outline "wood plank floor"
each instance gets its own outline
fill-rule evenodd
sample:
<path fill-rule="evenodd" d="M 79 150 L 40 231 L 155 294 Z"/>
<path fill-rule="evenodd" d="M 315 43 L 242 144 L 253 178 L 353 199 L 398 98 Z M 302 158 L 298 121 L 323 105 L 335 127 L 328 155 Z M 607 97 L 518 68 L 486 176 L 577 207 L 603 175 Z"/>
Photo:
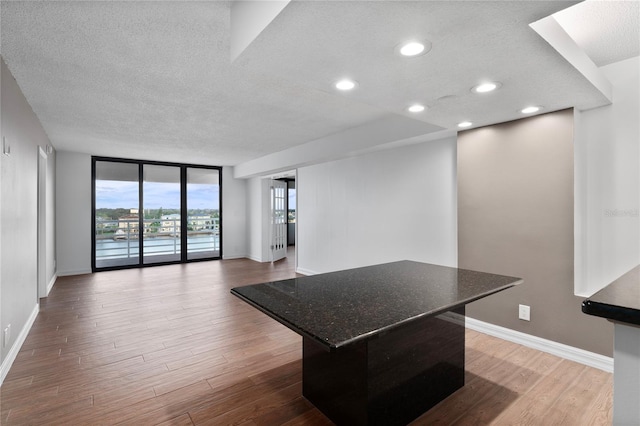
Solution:
<path fill-rule="evenodd" d="M 63 424 L 68 425 L 330 425 L 329 421 L 301 396 L 301 337 L 229 294 L 230 287 L 295 276 L 292 258 L 273 265 L 239 259 L 147 268 L 59 278 L 48 299 L 43 302 L 38 317 L 0 391 L 1 425 Z M 612 375 L 521 346 L 467 330 L 466 386 L 415 421 L 413 425 L 513 425 L 606 425 L 612 422 Z"/>

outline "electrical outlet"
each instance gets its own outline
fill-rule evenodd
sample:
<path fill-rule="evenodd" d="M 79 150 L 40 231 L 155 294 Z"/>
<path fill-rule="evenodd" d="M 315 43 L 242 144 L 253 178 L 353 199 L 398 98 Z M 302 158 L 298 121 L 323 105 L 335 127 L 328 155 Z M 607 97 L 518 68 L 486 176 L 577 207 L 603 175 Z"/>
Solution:
<path fill-rule="evenodd" d="M 527 321 L 530 321 L 530 306 L 520 304 L 519 307 L 519 319 Z"/>
<path fill-rule="evenodd" d="M 3 338 L 3 348 L 6 348 L 11 337 L 11 324 L 10 324 L 4 329 Z"/>

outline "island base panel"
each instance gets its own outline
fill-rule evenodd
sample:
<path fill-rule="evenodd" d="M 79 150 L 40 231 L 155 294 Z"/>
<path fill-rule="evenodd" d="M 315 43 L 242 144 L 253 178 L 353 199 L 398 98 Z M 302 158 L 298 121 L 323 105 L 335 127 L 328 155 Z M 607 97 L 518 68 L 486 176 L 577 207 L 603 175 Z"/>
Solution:
<path fill-rule="evenodd" d="M 465 333 L 464 324 L 457 323 L 444 316 L 436 316 L 421 319 L 379 335 L 369 340 L 357 343 L 329 352 L 310 338 L 303 338 L 303 395 L 337 425 L 404 425 L 418 417 L 464 385 L 464 367 Z M 464 318 L 464 307 L 455 311 Z"/>

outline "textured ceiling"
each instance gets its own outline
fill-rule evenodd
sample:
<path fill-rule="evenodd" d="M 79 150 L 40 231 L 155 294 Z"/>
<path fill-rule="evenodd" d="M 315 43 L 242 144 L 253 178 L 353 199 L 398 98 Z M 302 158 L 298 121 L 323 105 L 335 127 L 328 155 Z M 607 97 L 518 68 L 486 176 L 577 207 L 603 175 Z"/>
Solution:
<path fill-rule="evenodd" d="M 544 105 L 546 112 L 573 106 L 588 108 L 607 103 L 603 96 L 527 25 L 562 9 L 575 2 L 474 2 L 334 1 L 292 2 L 232 64 L 229 59 L 230 2 L 61 2 L 1 2 L 1 53 L 56 148 L 98 155 L 230 166 L 399 113 L 446 129 L 466 118 L 481 126 L 518 118 L 518 109 L 530 103 Z M 416 37 L 429 39 L 434 46 L 427 55 L 409 59 L 393 55 L 394 47 L 403 40 Z M 330 83 L 346 74 L 359 81 L 359 89 L 348 94 L 334 92 Z M 484 96 L 471 94 L 469 88 L 484 79 L 501 81 L 502 89 Z M 412 116 L 404 109 L 417 100 L 430 106 L 426 112 Z"/>
<path fill-rule="evenodd" d="M 553 16 L 597 66 L 603 66 L 624 59 L 640 55 L 640 1 L 616 1 L 588 0 L 557 13 Z"/>

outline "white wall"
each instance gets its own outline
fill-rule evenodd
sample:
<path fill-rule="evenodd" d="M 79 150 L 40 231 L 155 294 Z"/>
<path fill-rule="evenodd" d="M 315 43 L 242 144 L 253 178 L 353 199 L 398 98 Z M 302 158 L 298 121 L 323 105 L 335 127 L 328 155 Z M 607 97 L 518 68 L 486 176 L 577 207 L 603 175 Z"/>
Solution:
<path fill-rule="evenodd" d="M 91 155 L 59 150 L 57 154 L 56 205 L 57 267 L 59 276 L 91 273 Z"/>
<path fill-rule="evenodd" d="M 450 266 L 457 266 L 456 138 L 454 137 L 301 168 L 297 171 L 298 270 L 303 273 L 318 273 L 405 259 L 421 261 Z"/>
<path fill-rule="evenodd" d="M 266 262 L 270 261 L 269 241 L 269 224 L 270 220 L 269 213 L 269 179 L 265 179 L 258 177 L 247 179 L 247 200 L 246 204 L 247 212 L 247 252 L 246 257 L 259 262 Z"/>
<path fill-rule="evenodd" d="M 222 195 L 223 223 L 223 257 L 226 259 L 245 257 L 247 252 L 247 181 L 243 179 L 235 179 L 233 176 L 233 169 L 229 167 L 223 167 L 222 178 L 223 191 Z"/>
<path fill-rule="evenodd" d="M 640 263 L 640 109 L 640 56 L 600 68 L 613 85 L 613 104 L 576 114 L 575 133 L 575 224 L 576 247 L 575 254 L 575 294 L 588 297 Z"/>
<path fill-rule="evenodd" d="M 0 344 L 1 382 L 28 332 L 38 310 L 37 285 L 38 169 L 39 154 L 38 147 L 46 147 L 50 142 L 41 125 L 4 62 L 0 60 L 1 76 L 2 134 L 10 148 L 10 156 L 0 155 L 1 166 L 0 191 L 1 204 L 0 241 L 2 256 L 0 262 L 1 307 L 0 312 L 0 333 L 11 324 L 11 336 L 4 348 Z M 47 261 L 52 263 L 55 253 L 47 251 L 46 255 Z M 49 174 L 47 186 L 51 186 Z M 49 162 L 48 168 L 54 168 Z M 54 213 L 47 211 L 47 215 Z"/>

